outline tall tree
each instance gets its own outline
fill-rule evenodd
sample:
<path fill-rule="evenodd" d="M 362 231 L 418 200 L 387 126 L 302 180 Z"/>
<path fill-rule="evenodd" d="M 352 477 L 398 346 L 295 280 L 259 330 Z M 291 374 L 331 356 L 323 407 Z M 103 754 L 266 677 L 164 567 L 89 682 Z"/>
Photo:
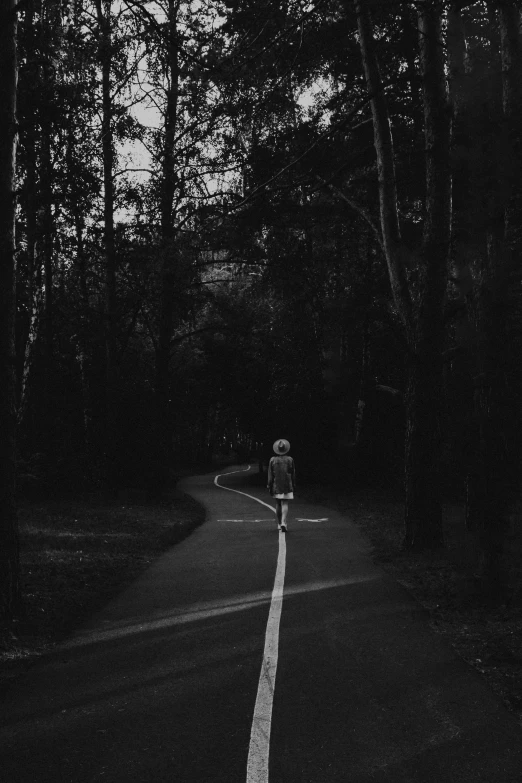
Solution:
<path fill-rule="evenodd" d="M 26 79 L 21 69 L 18 96 L 18 110 L 19 116 L 25 109 L 19 105 L 24 102 L 32 109 L 25 123 L 20 116 L 20 122 L 22 126 L 20 145 L 25 151 L 25 181 L 22 187 L 22 195 L 20 200 L 25 218 L 26 234 L 26 258 L 27 300 L 25 308 L 25 315 L 20 328 L 20 339 L 23 361 L 19 386 L 18 421 L 22 422 L 26 411 L 28 383 L 38 331 L 41 302 L 41 273 L 39 261 L 37 257 L 37 225 L 38 207 L 37 186 L 38 182 L 37 117 L 37 107 L 39 102 L 38 51 L 36 44 L 36 27 L 34 2 L 30 0 L 26 6 L 23 27 L 23 41 L 26 47 L 27 55 L 25 59 Z"/>
<path fill-rule="evenodd" d="M 154 343 L 155 355 L 156 483 L 159 488 L 165 483 L 172 454 L 171 377 L 170 369 L 171 345 L 174 329 L 187 315 L 179 303 L 184 298 L 181 291 L 198 274 L 194 262 L 198 253 L 189 247 L 194 244 L 196 216 L 202 204 L 207 205 L 213 198 L 208 189 L 208 180 L 213 174 L 217 179 L 223 166 L 223 153 L 216 143 L 219 120 L 223 113 L 209 76 L 220 38 L 219 31 L 214 31 L 212 22 L 218 11 L 212 3 L 206 6 L 196 15 L 190 5 L 180 0 L 170 0 L 158 16 L 160 21 L 148 20 L 148 46 L 149 86 L 160 114 L 159 127 L 149 134 L 150 149 L 154 161 L 149 193 L 153 231 L 156 239 L 158 300 L 153 318 L 156 330 Z"/>
<path fill-rule="evenodd" d="M 426 0 L 418 5 L 420 72 L 423 90 L 426 188 L 423 237 L 417 256 L 418 284 L 412 290 L 408 284 L 407 269 L 412 260 L 407 244 L 402 241 L 399 218 L 393 141 L 384 85 L 379 71 L 373 27 L 368 4 L 363 0 L 356 0 L 359 40 L 368 93 L 371 101 L 379 186 L 380 218 L 384 248 L 394 300 L 403 320 L 408 346 L 408 378 L 406 400 L 405 485 L 406 493 L 404 545 L 408 548 L 422 548 L 443 543 L 440 479 L 441 437 L 440 429 L 442 377 L 442 354 L 444 334 L 443 307 L 446 288 L 451 217 L 450 122 L 442 41 L 442 5 Z"/>
<path fill-rule="evenodd" d="M 98 25 L 98 48 L 101 71 L 101 136 L 103 171 L 103 226 L 105 273 L 104 324 L 105 373 L 103 395 L 102 431 L 103 468 L 104 480 L 109 491 L 114 488 L 116 481 L 114 473 L 115 467 L 115 448 L 114 419 L 116 356 L 116 256 L 114 216 L 115 204 L 114 181 L 114 143 L 113 134 L 114 114 L 112 73 L 113 69 L 112 0 L 96 0 L 96 9 Z"/>
<path fill-rule="evenodd" d="M 475 331 L 474 353 L 472 458 L 468 483 L 468 526 L 478 529 L 484 558 L 484 571 L 491 593 L 505 598 L 506 576 L 503 561 L 507 516 L 519 485 L 521 422 L 518 399 L 521 381 L 517 356 L 521 338 L 519 314 L 521 295 L 519 284 L 520 242 L 517 238 L 519 219 L 515 209 L 520 200 L 519 176 L 521 169 L 520 92 L 521 68 L 520 11 L 514 3 L 507 2 L 491 15 L 487 29 L 489 41 L 489 83 L 481 98 L 481 115 L 487 119 L 472 130 L 473 147 L 481 153 L 471 160 L 474 184 L 481 194 L 480 222 L 473 222 L 475 256 L 471 265 L 474 283 L 469 300 L 469 315 Z M 480 72 L 472 75 L 477 82 L 481 77 Z"/>
<path fill-rule="evenodd" d="M 16 110 L 18 65 L 17 58 L 17 28 L 18 18 L 14 0 L 4 0 L 0 12 L 0 72 L 2 76 L 0 83 L 0 431 L 2 435 L 0 439 L 0 629 L 6 628 L 12 620 L 20 597 L 19 576 L 19 547 L 15 491 L 16 441 L 15 372 L 16 365 L 15 352 L 15 195 L 16 191 L 15 172 L 17 137 L 17 123 Z"/>
<path fill-rule="evenodd" d="M 44 286 L 43 319 L 43 374 L 44 378 L 41 410 L 43 450 L 48 454 L 48 464 L 52 462 L 55 451 L 55 403 L 53 394 L 55 379 L 55 362 L 54 351 L 55 329 L 55 303 L 54 299 L 56 230 L 55 219 L 56 212 L 54 164 L 53 159 L 54 135 L 57 130 L 56 115 L 57 99 L 56 66 L 61 54 L 61 15 L 57 6 L 51 4 L 43 7 L 40 31 L 40 49 L 42 60 L 40 88 L 44 94 L 38 117 L 40 128 L 40 157 L 39 166 L 40 214 L 39 237 L 41 250 Z"/>
<path fill-rule="evenodd" d="M 171 449 L 172 430 L 170 424 L 170 406 L 169 399 L 170 379 L 169 368 L 175 312 L 176 292 L 176 261 L 174 200 L 177 188 L 176 175 L 176 134 L 178 130 L 178 110 L 180 83 L 180 33 L 178 23 L 180 0 L 168 0 L 168 11 L 165 26 L 164 57 L 165 99 L 163 136 L 161 146 L 160 217 L 161 239 L 160 305 L 158 317 L 158 329 L 155 364 L 156 425 L 157 431 L 157 473 L 159 486 L 163 486 L 167 478 Z"/>

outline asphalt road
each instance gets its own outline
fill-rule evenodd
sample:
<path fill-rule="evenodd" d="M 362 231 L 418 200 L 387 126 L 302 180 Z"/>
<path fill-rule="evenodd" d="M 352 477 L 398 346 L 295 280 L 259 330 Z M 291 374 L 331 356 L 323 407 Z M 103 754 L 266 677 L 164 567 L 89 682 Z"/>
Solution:
<path fill-rule="evenodd" d="M 1 783 L 94 782 L 245 783 L 250 736 L 280 537 L 270 511 L 249 498 L 217 488 L 212 475 L 187 479 L 182 487 L 208 507 L 207 522 L 161 558 L 74 637 L 14 685 L 3 704 L 0 725 L 0 779 Z M 368 546 L 349 519 L 328 508 L 301 504 L 298 500 L 291 504 L 286 545 L 286 570 L 270 743 L 269 783 L 461 783 L 520 783 L 522 779 L 522 735 L 518 723 L 476 673 L 459 660 L 442 639 L 429 629 L 426 617 L 409 595 L 370 561 Z M 243 473 L 221 481 L 271 503 L 266 493 L 248 488 Z"/>

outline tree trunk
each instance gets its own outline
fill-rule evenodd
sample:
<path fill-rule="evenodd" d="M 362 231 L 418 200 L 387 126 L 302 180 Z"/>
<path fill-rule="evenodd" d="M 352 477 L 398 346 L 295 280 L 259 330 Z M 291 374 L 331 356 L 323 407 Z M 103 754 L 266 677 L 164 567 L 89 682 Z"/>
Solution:
<path fill-rule="evenodd" d="M 443 545 L 440 476 L 440 463 L 441 443 L 440 420 L 442 362 L 437 354 L 438 336 L 435 329 L 431 346 L 427 335 L 425 345 L 418 343 L 416 352 L 412 350 L 409 359 L 406 401 L 405 474 L 405 534 L 403 544 L 404 548 L 419 550 Z"/>
<path fill-rule="evenodd" d="M 478 373 L 475 380 L 474 409 L 477 438 L 473 493 L 480 504 L 479 515 L 475 525 L 479 529 L 481 547 L 483 555 L 483 572 L 490 595 L 496 598 L 502 597 L 505 589 L 505 575 L 502 560 L 507 522 L 507 514 L 511 501 L 510 475 L 513 469 L 507 444 L 510 428 L 516 429 L 517 411 L 512 411 L 513 415 L 507 415 L 509 407 L 508 387 L 505 369 L 511 365 L 504 292 L 499 284 L 506 249 L 504 239 L 496 237 L 493 232 L 488 231 L 483 269 L 482 283 L 476 294 L 476 321 L 479 332 L 477 365 Z M 519 480 L 517 475 L 515 484 L 518 489 Z"/>
<path fill-rule="evenodd" d="M 43 449 L 47 455 L 47 464 L 51 463 L 57 453 L 56 444 L 54 443 L 55 431 L 54 422 L 55 418 L 54 385 L 54 237 L 55 229 L 53 211 L 53 171 L 51 147 L 51 127 L 44 107 L 42 123 L 40 176 L 41 206 L 40 237 L 43 260 L 44 282 L 43 313 L 43 345 L 44 367 L 43 393 L 40 400 L 41 434 Z M 47 90 L 50 90 L 51 78 L 48 67 L 44 67 L 44 80 Z"/>
<path fill-rule="evenodd" d="M 452 156 L 452 234 L 451 245 L 453 273 L 456 279 L 460 277 L 462 269 L 472 262 L 473 258 L 470 242 L 472 231 L 470 210 L 471 170 L 470 156 L 471 152 L 471 122 L 468 109 L 470 98 L 469 70 L 465 32 L 459 4 L 453 4 L 448 10 L 447 34 L 448 64 L 450 95 L 453 117 Z"/>
<path fill-rule="evenodd" d="M 104 244 L 105 266 L 104 325 L 104 353 L 105 369 L 103 381 L 102 400 L 103 409 L 101 417 L 102 474 L 106 490 L 111 493 L 115 490 L 117 483 L 117 453 L 115 420 L 116 366 L 116 257 L 114 219 L 114 147 L 112 123 L 113 119 L 113 102 L 111 92 L 112 53 L 111 12 L 112 0 L 96 0 L 99 35 L 99 55 L 102 79 L 102 146 L 104 193 Z"/>
<path fill-rule="evenodd" d="M 174 0 L 169 0 L 169 14 L 166 44 L 167 48 L 167 99 L 164 126 L 161 195 L 161 215 L 162 263 L 160 285 L 160 309 L 158 323 L 158 336 L 155 361 L 155 386 L 157 442 L 157 463 L 156 470 L 157 488 L 161 489 L 167 481 L 172 449 L 172 426 L 170 412 L 170 374 L 169 369 L 174 319 L 176 280 L 175 232 L 173 211 L 174 195 L 176 191 L 175 166 L 175 138 L 177 121 L 179 82 L 178 43 L 177 19 L 178 5 Z"/>
<path fill-rule="evenodd" d="M 359 387 L 359 396 L 354 426 L 354 444 L 359 447 L 358 451 L 362 453 L 362 465 L 366 470 L 367 464 L 367 449 L 364 448 L 366 440 L 364 436 L 366 420 L 368 413 L 368 401 L 371 393 L 375 388 L 375 379 L 372 374 L 372 359 L 370 351 L 370 321 L 371 299 L 371 281 L 373 257 L 371 250 L 371 241 L 369 235 L 364 235 L 360 244 L 360 252 L 365 255 L 367 263 L 364 284 L 364 297 L 361 303 L 362 308 L 361 337 L 361 365 Z M 357 456 L 360 462 L 361 456 Z"/>
<path fill-rule="evenodd" d="M 470 116 L 469 105 L 473 94 L 464 23 L 462 18 L 460 3 L 453 3 L 448 10 L 447 40 L 450 95 L 453 115 L 452 159 L 453 186 L 452 191 L 453 212 L 451 250 L 453 281 L 459 292 L 462 303 L 466 304 L 472 288 L 471 265 L 476 264 L 476 249 L 471 241 L 478 227 L 473 225 L 476 219 L 470 206 L 472 202 L 473 134 L 473 120 Z M 482 475 L 483 471 L 479 464 L 477 440 L 470 432 L 471 447 L 468 451 L 465 482 L 466 510 L 466 527 L 470 532 L 475 530 L 484 507 L 483 500 L 479 493 L 481 483 L 477 474 Z M 467 400 L 470 410 L 477 406 L 473 398 Z M 461 317 L 469 321 L 471 313 L 466 313 Z M 475 428 L 470 420 L 470 431 Z"/>
<path fill-rule="evenodd" d="M 503 110 L 506 138 L 503 147 L 504 152 L 501 176 L 504 183 L 505 215 L 505 224 L 506 240 L 510 246 L 513 241 L 513 233 L 522 201 L 521 195 L 520 178 L 522 174 L 521 156 L 522 144 L 520 123 L 522 118 L 522 53 L 520 24 L 521 22 L 519 4 L 508 0 L 499 5 L 499 14 L 503 99 Z"/>
<path fill-rule="evenodd" d="M 405 327 L 409 351 L 409 375 L 406 399 L 405 485 L 406 495 L 404 544 L 406 548 L 422 548 L 442 543 L 440 492 L 440 415 L 442 379 L 443 304 L 446 282 L 451 210 L 451 176 L 449 162 L 450 122 L 445 82 L 443 49 L 441 43 L 441 9 L 424 1 L 419 7 L 421 73 L 423 88 L 425 141 L 426 145 L 426 198 L 424 231 L 419 260 L 420 285 L 415 303 L 408 287 L 405 262 L 408 252 L 401 239 L 398 213 L 393 144 L 387 106 L 375 51 L 371 18 L 364 0 L 355 0 L 362 61 L 371 102 L 379 184 L 381 229 L 393 296 Z"/>
<path fill-rule="evenodd" d="M 355 0 L 362 61 L 368 92 L 371 98 L 374 138 L 377 160 L 380 210 L 380 219 L 384 249 L 394 301 L 403 321 L 407 325 L 411 320 L 412 302 L 407 280 L 405 261 L 408 255 L 401 238 L 397 205 L 397 194 L 393 142 L 387 104 L 376 55 L 371 18 L 365 0 Z"/>
<path fill-rule="evenodd" d="M 95 459 L 95 442 L 93 428 L 93 417 L 91 393 L 92 373 L 92 352 L 90 339 L 91 327 L 89 316 L 89 293 L 86 274 L 86 263 L 84 243 L 84 226 L 82 216 L 76 212 L 75 221 L 78 273 L 82 312 L 80 316 L 80 326 L 78 332 L 78 360 L 80 368 L 85 451 L 87 465 L 89 469 Z"/>
<path fill-rule="evenodd" d="M 442 43 L 442 8 L 424 0 L 418 7 L 421 76 L 423 87 L 424 121 L 426 160 L 426 195 L 424 229 L 420 259 L 419 291 L 416 310 L 416 323 L 409 335 L 410 360 L 407 397 L 406 456 L 406 486 L 405 543 L 406 548 L 421 548 L 443 544 L 440 471 L 441 449 L 441 414 L 443 387 L 444 299 L 446 292 L 451 223 L 450 118 Z"/>
<path fill-rule="evenodd" d="M 17 136 L 16 113 L 17 79 L 17 17 L 14 0 L 4 0 L 0 14 L 0 126 L 0 434 L 0 633 L 4 633 L 10 626 L 20 601 L 19 570 L 19 544 L 15 493 L 16 479 L 16 394 L 15 322 L 15 169 Z"/>
<path fill-rule="evenodd" d="M 507 578 L 503 556 L 509 509 L 515 495 L 519 490 L 520 444 L 521 419 L 510 384 L 517 383 L 513 376 L 519 357 L 513 354 L 510 327 L 513 310 L 508 301 L 516 287 L 512 277 L 515 222 L 519 192 L 521 133 L 519 125 L 522 68 L 520 44 L 519 13 L 514 4 L 508 2 L 501 6 L 498 14 L 500 33 L 500 63 L 502 70 L 502 119 L 500 132 L 486 141 L 486 150 L 490 151 L 492 173 L 488 182 L 495 182 L 487 191 L 486 226 L 476 226 L 477 234 L 483 237 L 483 248 L 477 262 L 479 273 L 471 310 L 477 333 L 474 402 L 474 446 L 468 486 L 467 516 L 470 527 L 479 533 L 483 559 L 483 575 L 490 596 L 498 601 L 506 598 Z M 490 111 L 497 108 L 497 94 L 489 95 Z M 494 155 L 500 141 L 500 155 Z"/>
<path fill-rule="evenodd" d="M 23 364 L 19 384 L 17 417 L 19 427 L 22 423 L 26 412 L 28 382 L 32 364 L 33 352 L 38 331 L 41 294 L 41 275 L 36 253 L 37 221 L 37 145 L 36 141 L 37 109 L 33 108 L 33 114 L 26 124 L 24 139 L 26 154 L 25 202 L 27 259 L 27 304 L 28 308 L 27 319 L 23 325 L 21 337 L 21 352 L 23 356 Z M 37 106 L 38 72 L 36 65 L 34 17 L 34 4 L 31 0 L 27 5 L 24 23 L 27 50 L 29 54 L 26 69 L 27 90 L 32 107 Z"/>

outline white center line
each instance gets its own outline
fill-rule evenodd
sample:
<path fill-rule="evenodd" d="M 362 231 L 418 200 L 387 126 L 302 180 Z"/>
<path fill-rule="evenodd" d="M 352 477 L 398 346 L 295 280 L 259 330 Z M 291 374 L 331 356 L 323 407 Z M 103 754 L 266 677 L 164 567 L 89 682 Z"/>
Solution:
<path fill-rule="evenodd" d="M 317 522 L 315 523 L 321 522 L 328 521 L 328 518 L 306 519 L 308 518 L 296 518 L 296 521 L 313 522 Z"/>
<path fill-rule="evenodd" d="M 278 656 L 279 629 L 282 607 L 286 560 L 286 539 L 284 533 L 279 532 L 279 547 L 276 572 L 265 638 L 265 644 L 252 725 L 248 757 L 246 783 L 268 783 L 268 774 L 272 712 Z M 275 513 L 275 508 L 253 496 L 241 491 L 222 486 L 218 481 L 221 476 L 244 471 L 245 469 L 215 476 L 214 483 L 220 488 L 246 496 L 269 508 Z"/>
<path fill-rule="evenodd" d="M 275 509 L 274 507 L 255 497 L 244 492 L 237 490 L 221 485 L 217 480 L 223 476 L 232 475 L 239 472 L 246 472 L 252 467 L 248 464 L 247 468 L 239 470 L 233 471 L 228 472 L 230 473 L 216 475 L 214 481 L 215 485 L 223 489 L 228 491 L 237 493 L 252 499 L 268 508 L 275 513 Z"/>

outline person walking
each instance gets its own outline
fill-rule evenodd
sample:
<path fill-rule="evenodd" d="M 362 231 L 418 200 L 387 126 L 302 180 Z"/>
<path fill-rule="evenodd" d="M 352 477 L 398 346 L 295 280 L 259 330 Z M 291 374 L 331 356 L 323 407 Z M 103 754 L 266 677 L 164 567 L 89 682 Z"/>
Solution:
<path fill-rule="evenodd" d="M 276 456 L 271 457 L 268 467 L 268 482 L 267 487 L 276 501 L 276 516 L 279 530 L 283 532 L 287 532 L 288 501 L 294 499 L 294 491 L 296 487 L 295 468 L 294 460 L 288 453 L 290 449 L 290 443 L 285 439 L 279 439 L 272 445 Z"/>

